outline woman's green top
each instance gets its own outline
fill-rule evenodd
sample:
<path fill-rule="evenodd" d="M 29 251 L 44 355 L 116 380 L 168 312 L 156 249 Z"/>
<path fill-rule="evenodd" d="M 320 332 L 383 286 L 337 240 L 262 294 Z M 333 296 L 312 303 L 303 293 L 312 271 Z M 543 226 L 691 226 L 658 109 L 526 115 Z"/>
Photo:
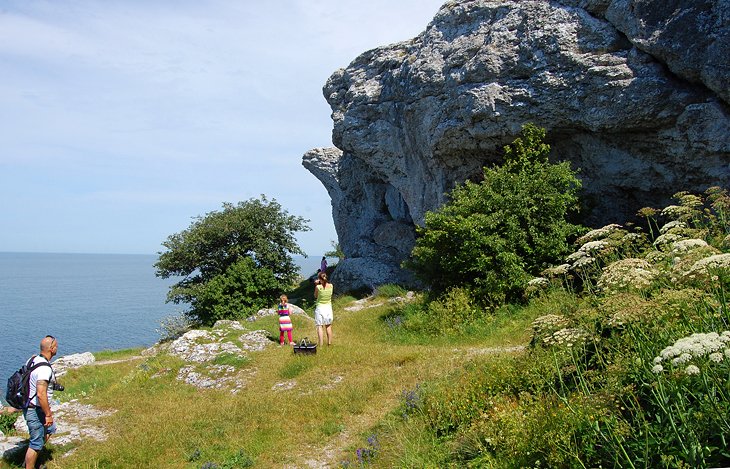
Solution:
<path fill-rule="evenodd" d="M 325 288 L 321 285 L 317 285 L 318 294 L 316 304 L 318 305 L 323 304 L 327 304 L 331 303 L 332 296 L 333 292 L 333 285 L 329 282 Z"/>

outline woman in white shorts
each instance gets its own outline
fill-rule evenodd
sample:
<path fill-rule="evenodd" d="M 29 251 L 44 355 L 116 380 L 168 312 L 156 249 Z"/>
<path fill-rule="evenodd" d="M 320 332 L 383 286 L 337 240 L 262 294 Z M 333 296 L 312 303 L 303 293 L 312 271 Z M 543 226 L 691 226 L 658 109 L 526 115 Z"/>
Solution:
<path fill-rule="evenodd" d="M 332 337 L 332 329 L 333 315 L 332 304 L 333 284 L 327 282 L 327 276 L 325 272 L 319 272 L 318 278 L 315 282 L 314 296 L 316 300 L 315 317 L 315 322 L 317 329 L 318 341 L 318 345 L 321 345 L 323 341 L 323 328 L 325 329 L 327 337 L 327 345 L 331 345 Z"/>

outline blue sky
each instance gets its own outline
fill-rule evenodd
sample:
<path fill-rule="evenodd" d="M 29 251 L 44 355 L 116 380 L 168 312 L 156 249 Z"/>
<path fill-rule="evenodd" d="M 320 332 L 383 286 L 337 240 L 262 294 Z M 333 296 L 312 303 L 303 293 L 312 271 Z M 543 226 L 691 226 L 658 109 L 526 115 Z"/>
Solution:
<path fill-rule="evenodd" d="M 192 217 L 219 209 L 224 201 L 234 203 L 264 194 L 277 200 L 290 213 L 308 218 L 313 231 L 298 235 L 300 245 L 311 255 L 320 255 L 336 237 L 327 190 L 301 166 L 301 155 L 310 148 L 331 146 L 331 112 L 320 91 L 329 75 L 368 49 L 410 38 L 422 31 L 435 14 L 443 0 L 286 0 L 266 2 L 247 0 L 0 0 L 0 251 L 41 252 L 157 253 L 167 236 L 188 227 Z"/>

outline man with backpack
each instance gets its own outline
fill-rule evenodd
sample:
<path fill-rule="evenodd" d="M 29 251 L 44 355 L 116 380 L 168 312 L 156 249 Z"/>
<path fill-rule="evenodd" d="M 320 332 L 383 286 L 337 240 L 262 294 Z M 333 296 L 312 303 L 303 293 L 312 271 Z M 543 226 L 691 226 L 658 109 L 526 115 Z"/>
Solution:
<path fill-rule="evenodd" d="M 51 435 L 57 431 L 50 405 L 56 381 L 55 375 L 49 361 L 56 355 L 58 348 L 58 342 L 54 337 L 49 335 L 42 339 L 40 345 L 40 354 L 30 359 L 27 366 L 32 370 L 29 377 L 28 406 L 22 409 L 27 424 L 30 437 L 29 445 L 25 457 L 25 469 L 34 469 L 39 453 Z"/>

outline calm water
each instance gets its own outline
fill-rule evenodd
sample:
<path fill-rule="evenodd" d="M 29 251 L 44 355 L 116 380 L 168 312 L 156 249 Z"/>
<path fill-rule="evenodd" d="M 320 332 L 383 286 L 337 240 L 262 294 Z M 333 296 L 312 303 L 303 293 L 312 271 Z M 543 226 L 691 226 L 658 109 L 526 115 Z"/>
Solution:
<path fill-rule="evenodd" d="M 152 255 L 63 254 L 27 253 L 0 253 L 0 388 L 4 397 L 7 377 L 31 355 L 37 353 L 40 339 L 49 333 L 59 339 L 59 356 L 88 351 L 114 350 L 153 345 L 158 339 L 157 329 L 162 318 L 181 312 L 185 305 L 165 304 L 166 292 L 175 279 L 163 280 L 155 276 L 153 265 L 158 256 Z M 322 257 L 311 256 L 306 259 L 294 258 L 304 272 L 315 272 Z"/>
<path fill-rule="evenodd" d="M 47 334 L 53 335 L 59 339 L 59 355 L 90 351 L 126 348 L 151 345 L 159 338 L 155 330 L 159 326 L 160 319 L 182 310 L 182 305 L 165 304 L 167 288 L 174 281 L 155 278 L 153 264 L 157 257 L 152 255 L 48 254 L 32 253 L 0 253 L 0 388 L 4 391 L 7 377 L 30 355 L 37 353 L 40 339 Z"/>

